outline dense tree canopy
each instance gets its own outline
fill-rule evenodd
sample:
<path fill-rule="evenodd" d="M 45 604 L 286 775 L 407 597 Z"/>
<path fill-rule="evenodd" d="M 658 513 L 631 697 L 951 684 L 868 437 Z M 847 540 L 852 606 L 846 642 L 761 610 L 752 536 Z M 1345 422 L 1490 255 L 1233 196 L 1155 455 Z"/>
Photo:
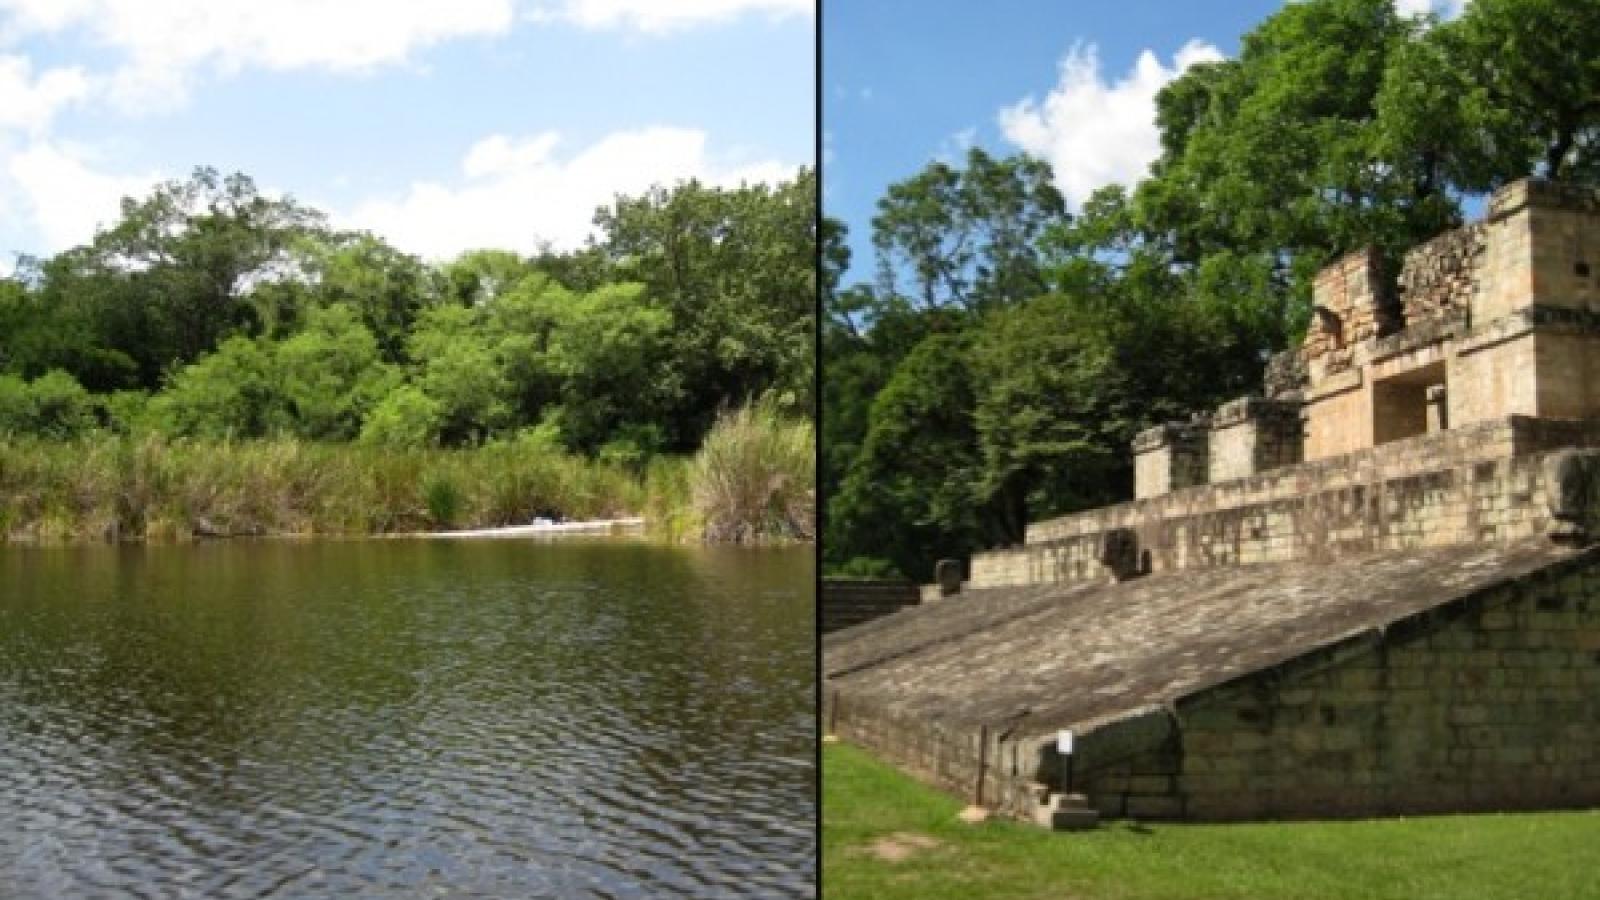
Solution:
<path fill-rule="evenodd" d="M 390 446 L 471 445 L 529 428 L 574 450 L 641 461 L 654 452 L 693 450 L 720 411 L 763 397 L 809 415 L 813 381 L 815 190 L 810 170 L 781 185 L 719 189 L 691 182 L 616 201 L 596 214 L 596 238 L 573 252 L 478 250 L 439 264 L 427 263 L 370 234 L 337 231 L 313 208 L 261 194 L 248 177 L 199 168 L 189 180 L 160 185 L 148 198 L 124 200 L 120 219 L 89 242 L 45 260 L 23 260 L 15 277 L 0 280 L 0 431 L 69 436 L 98 427 L 227 439 L 289 434 L 314 441 L 363 441 Z"/>

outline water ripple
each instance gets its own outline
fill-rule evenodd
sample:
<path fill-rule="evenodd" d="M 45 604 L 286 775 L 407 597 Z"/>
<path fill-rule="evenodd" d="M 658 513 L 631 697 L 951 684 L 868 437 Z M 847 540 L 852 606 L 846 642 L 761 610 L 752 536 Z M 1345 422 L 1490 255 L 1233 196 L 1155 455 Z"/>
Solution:
<path fill-rule="evenodd" d="M 0 882 L 7 897 L 807 897 L 815 894 L 810 555 L 664 549 L 637 545 L 414 545 L 374 542 L 0 552 Z"/>

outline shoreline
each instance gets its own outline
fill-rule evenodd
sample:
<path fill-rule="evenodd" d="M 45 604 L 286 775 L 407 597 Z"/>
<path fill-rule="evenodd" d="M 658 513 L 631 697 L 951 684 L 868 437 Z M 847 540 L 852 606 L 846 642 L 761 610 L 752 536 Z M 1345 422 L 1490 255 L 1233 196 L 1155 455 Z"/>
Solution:
<path fill-rule="evenodd" d="M 634 517 L 556 522 L 548 520 L 542 520 L 526 525 L 413 533 L 399 536 L 439 539 L 484 539 L 538 536 L 584 535 L 627 536 L 642 535 L 646 533 L 646 523 L 644 517 Z"/>

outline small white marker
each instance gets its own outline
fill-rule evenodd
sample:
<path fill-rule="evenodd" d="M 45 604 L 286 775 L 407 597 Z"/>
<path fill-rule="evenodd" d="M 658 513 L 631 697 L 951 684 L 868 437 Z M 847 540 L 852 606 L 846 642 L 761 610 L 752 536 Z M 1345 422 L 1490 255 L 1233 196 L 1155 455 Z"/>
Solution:
<path fill-rule="evenodd" d="M 1057 749 L 1060 754 L 1069 755 L 1073 754 L 1074 735 L 1070 729 L 1063 729 L 1058 731 Z"/>

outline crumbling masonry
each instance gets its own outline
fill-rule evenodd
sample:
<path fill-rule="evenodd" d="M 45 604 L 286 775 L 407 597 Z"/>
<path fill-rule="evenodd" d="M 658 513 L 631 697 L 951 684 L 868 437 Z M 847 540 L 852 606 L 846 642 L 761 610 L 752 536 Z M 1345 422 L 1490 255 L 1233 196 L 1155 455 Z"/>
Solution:
<path fill-rule="evenodd" d="M 1071 787 L 1107 816 L 1204 819 L 1335 816 L 1600 805 L 1600 546 L 1600 376 L 1600 189 L 1526 179 L 1495 193 L 1484 219 L 1412 249 L 1392 275 L 1376 253 L 1354 252 L 1325 269 L 1315 282 L 1315 318 L 1302 345 L 1268 363 L 1265 394 L 1141 433 L 1134 442 L 1136 497 L 1131 502 L 1030 525 L 1024 545 L 975 555 L 963 591 L 824 638 L 824 701 L 827 726 L 938 786 L 1025 818 L 1067 777 L 1055 740 L 1060 728 L 1075 733 Z"/>

